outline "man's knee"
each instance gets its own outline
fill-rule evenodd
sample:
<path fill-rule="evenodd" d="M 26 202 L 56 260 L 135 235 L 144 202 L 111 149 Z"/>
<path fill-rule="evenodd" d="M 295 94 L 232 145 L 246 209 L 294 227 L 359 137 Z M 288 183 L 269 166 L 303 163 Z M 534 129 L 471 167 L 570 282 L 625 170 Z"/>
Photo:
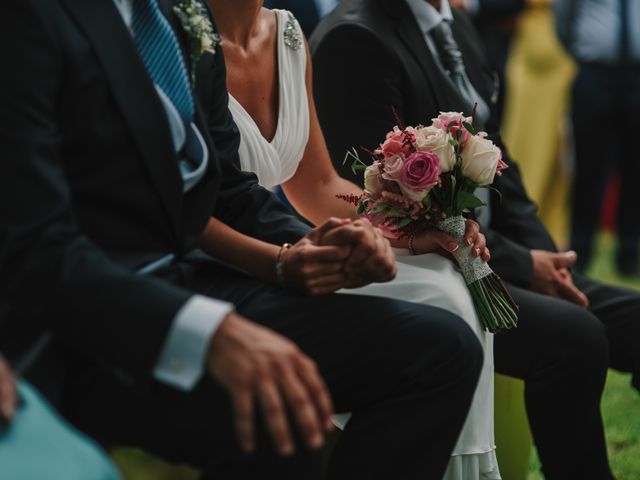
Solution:
<path fill-rule="evenodd" d="M 423 366 L 425 370 L 432 372 L 436 369 L 441 369 L 444 375 L 462 377 L 468 376 L 477 378 L 482 367 L 484 352 L 475 334 L 467 324 L 458 316 L 448 311 L 431 307 L 428 313 L 431 318 L 431 322 L 419 321 L 415 322 L 410 336 L 416 352 L 416 363 Z"/>
<path fill-rule="evenodd" d="M 573 365 L 594 373 L 595 371 L 606 372 L 609 364 L 609 347 L 605 328 L 601 321 L 589 311 L 576 306 L 568 304 L 562 309 L 554 313 L 554 317 L 557 318 L 557 328 L 551 334 L 549 346 L 553 351 L 554 356 L 563 363 Z"/>

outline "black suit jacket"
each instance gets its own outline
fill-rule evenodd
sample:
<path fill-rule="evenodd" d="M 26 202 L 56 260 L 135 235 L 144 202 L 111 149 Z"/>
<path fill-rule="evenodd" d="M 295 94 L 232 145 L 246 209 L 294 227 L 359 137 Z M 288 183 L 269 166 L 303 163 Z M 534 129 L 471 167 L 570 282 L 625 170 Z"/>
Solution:
<path fill-rule="evenodd" d="M 175 281 L 135 275 L 137 267 L 170 252 L 178 258 L 174 273 L 166 275 L 179 279 L 179 264 L 186 261 L 209 217 L 215 215 L 242 232 L 275 243 L 297 240 L 308 228 L 292 216 L 270 192 L 258 186 L 256 177 L 239 171 L 237 151 L 240 136 L 228 109 L 223 51 L 204 55 L 197 64 L 197 123 L 210 149 L 210 166 L 200 185 L 185 195 L 164 109 L 142 62 L 132 38 L 112 0 L 23 0 L 0 5 L 0 53 L 4 66 L 0 82 L 0 297 L 7 311 L 9 331 L 33 332 L 51 328 L 60 342 L 100 363 L 147 380 L 175 315 L 192 294 Z M 172 10 L 174 0 L 160 0 L 161 7 L 177 32 L 189 62 L 186 36 Z M 0 334 L 1 342 L 12 336 Z"/>
<path fill-rule="evenodd" d="M 334 164 L 343 177 L 355 180 L 349 166 L 342 163 L 346 151 L 353 147 L 375 148 L 395 124 L 392 107 L 396 110 L 401 120 L 407 125 L 426 124 L 441 111 L 461 111 L 461 99 L 452 83 L 438 67 L 410 10 L 404 1 L 386 0 L 343 0 L 338 7 L 321 22 L 311 40 L 314 66 L 314 92 L 320 120 Z M 492 255 L 492 267 L 504 278 L 517 285 L 528 287 L 532 279 L 532 264 L 530 249 L 538 248 L 556 250 L 553 241 L 536 214 L 536 207 L 527 196 L 516 165 L 510 158 L 501 140 L 497 125 L 491 120 L 485 127 L 491 137 L 503 150 L 505 160 L 509 167 L 494 185 L 502 194 L 502 202 L 495 193 L 492 198 L 492 219 L 490 229 L 485 232 Z M 493 73 L 487 64 L 480 40 L 469 18 L 461 12 L 454 11 L 453 33 L 460 46 L 469 77 L 480 94 L 491 104 L 496 87 Z"/>

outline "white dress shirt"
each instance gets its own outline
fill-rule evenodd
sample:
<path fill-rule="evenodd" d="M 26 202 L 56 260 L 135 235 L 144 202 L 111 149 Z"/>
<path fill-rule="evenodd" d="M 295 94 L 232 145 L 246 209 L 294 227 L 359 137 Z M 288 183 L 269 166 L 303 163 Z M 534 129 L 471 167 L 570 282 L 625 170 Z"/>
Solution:
<path fill-rule="evenodd" d="M 425 41 L 437 64 L 444 74 L 448 77 L 446 70 L 442 64 L 440 58 L 437 48 L 430 34 L 433 29 L 438 26 L 441 22 L 446 21 L 453 22 L 453 17 L 451 8 L 447 0 L 440 1 L 440 10 L 438 10 L 425 0 L 405 0 L 414 16 L 423 35 Z"/>
<path fill-rule="evenodd" d="M 204 373 L 206 356 L 211 339 L 221 322 L 234 308 L 232 304 L 195 294 L 182 307 L 177 313 L 154 369 L 153 375 L 157 380 L 183 390 L 192 390 Z M 208 163 L 208 152 L 203 139 L 196 126 L 192 123 L 190 127 L 192 131 L 188 132 L 175 107 L 170 100 L 158 86 L 155 87 L 166 111 L 176 152 L 180 152 L 183 148 L 203 149 L 199 154 L 203 156 L 200 168 L 185 177 L 185 192 L 197 183 Z M 128 28 L 131 29 L 133 0 L 113 0 Z M 172 256 L 167 256 L 146 267 L 138 274 L 146 274 L 163 265 L 171 262 Z"/>

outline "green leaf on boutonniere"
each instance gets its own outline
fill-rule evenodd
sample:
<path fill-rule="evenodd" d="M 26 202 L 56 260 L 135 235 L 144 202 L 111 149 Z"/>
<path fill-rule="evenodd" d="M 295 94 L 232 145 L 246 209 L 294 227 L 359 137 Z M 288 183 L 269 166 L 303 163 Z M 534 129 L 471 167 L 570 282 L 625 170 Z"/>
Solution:
<path fill-rule="evenodd" d="M 358 208 L 356 212 L 356 215 L 360 215 L 366 211 L 367 206 L 367 202 L 363 202 L 360 202 Z"/>
<path fill-rule="evenodd" d="M 387 208 L 387 206 L 383 204 L 380 204 L 372 209 L 370 213 L 372 214 L 376 214 L 381 212 Z"/>

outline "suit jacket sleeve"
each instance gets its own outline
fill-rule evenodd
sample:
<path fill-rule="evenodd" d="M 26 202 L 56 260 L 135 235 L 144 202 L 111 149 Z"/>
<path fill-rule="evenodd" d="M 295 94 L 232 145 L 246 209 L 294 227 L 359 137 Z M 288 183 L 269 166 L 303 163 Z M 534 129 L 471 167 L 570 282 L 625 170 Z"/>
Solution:
<path fill-rule="evenodd" d="M 320 39 L 315 36 L 311 39 L 314 68 L 314 95 L 319 118 L 334 167 L 341 176 L 362 185 L 362 175 L 351 172 L 350 161 L 344 161 L 347 150 L 376 149 L 387 133 L 396 123 L 393 108 L 402 119 L 404 108 L 401 83 L 395 57 L 377 35 L 364 26 L 352 24 L 345 24 L 334 28 Z M 368 154 L 360 152 L 366 162 Z"/>
<path fill-rule="evenodd" d="M 65 176 L 64 157 L 56 121 L 56 101 L 58 93 L 65 87 L 65 58 L 55 32 L 49 30 L 45 14 L 36 1 L 4 2 L 0 8 L 0 55 L 8 68 L 0 79 L 0 302 L 6 302 L 10 312 L 29 318 L 40 318 L 44 327 L 52 330 L 60 341 L 107 366 L 121 371 L 131 377 L 146 381 L 151 379 L 152 369 L 174 316 L 192 294 L 156 279 L 136 276 L 115 264 L 80 228 L 75 217 L 70 184 Z"/>
<path fill-rule="evenodd" d="M 238 152 L 240 141 L 239 131 L 228 108 L 228 95 L 226 87 L 226 70 L 223 52 L 218 48 L 212 76 L 208 81 L 213 82 L 211 99 L 205 107 L 209 126 L 209 132 L 214 143 L 221 170 L 221 186 L 214 213 L 220 220 L 246 235 L 272 243 L 278 244 L 297 241 L 309 231 L 309 227 L 292 214 L 273 193 L 259 185 L 255 174 L 241 171 Z"/>

